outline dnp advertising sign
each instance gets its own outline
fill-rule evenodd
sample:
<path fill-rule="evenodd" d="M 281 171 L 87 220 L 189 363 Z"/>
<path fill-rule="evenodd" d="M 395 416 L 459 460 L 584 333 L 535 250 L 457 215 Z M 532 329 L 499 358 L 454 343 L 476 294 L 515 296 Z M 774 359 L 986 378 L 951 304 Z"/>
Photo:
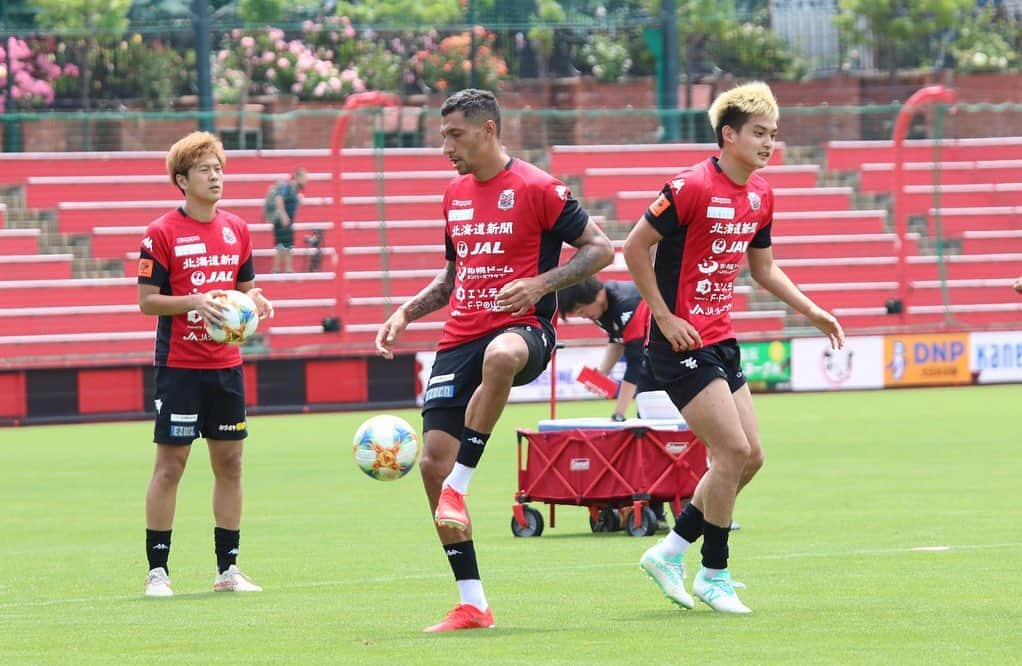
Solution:
<path fill-rule="evenodd" d="M 970 344 L 971 352 L 970 369 L 975 374 L 977 383 L 1022 382 L 1022 332 L 978 332 L 970 334 Z"/>
<path fill-rule="evenodd" d="M 885 337 L 884 373 L 885 385 L 889 387 L 961 384 L 971 384 L 969 337 L 968 333 L 950 333 L 952 334 L 897 335 Z"/>

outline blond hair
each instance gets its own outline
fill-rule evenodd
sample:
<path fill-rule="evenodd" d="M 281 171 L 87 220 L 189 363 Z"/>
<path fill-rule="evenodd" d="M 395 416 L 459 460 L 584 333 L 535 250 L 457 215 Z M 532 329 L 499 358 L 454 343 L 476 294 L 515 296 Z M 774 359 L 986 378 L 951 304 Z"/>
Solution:
<path fill-rule="evenodd" d="M 736 131 L 740 131 L 751 116 L 765 116 L 776 122 L 779 118 L 779 107 L 771 89 L 766 83 L 755 81 L 738 86 L 720 94 L 711 105 L 708 111 L 709 120 L 717 139 L 718 146 L 723 147 L 723 137 L 722 130 L 724 126 L 730 126 Z"/>
<path fill-rule="evenodd" d="M 172 184 L 183 192 L 176 180 L 177 175 L 187 176 L 188 171 L 202 159 L 210 155 L 215 157 L 223 169 L 226 164 L 226 156 L 222 144 L 213 134 L 203 131 L 197 131 L 189 134 L 176 142 L 169 150 L 166 160 L 167 171 Z"/>

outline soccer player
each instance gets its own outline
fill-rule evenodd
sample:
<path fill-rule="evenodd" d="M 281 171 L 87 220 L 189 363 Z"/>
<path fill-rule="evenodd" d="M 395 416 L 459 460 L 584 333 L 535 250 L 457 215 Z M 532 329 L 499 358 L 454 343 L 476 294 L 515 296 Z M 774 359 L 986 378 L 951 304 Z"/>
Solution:
<path fill-rule="evenodd" d="M 767 165 L 774 149 L 780 111 L 768 85 L 756 82 L 734 88 L 718 96 L 708 111 L 721 153 L 683 171 L 669 180 L 631 231 L 624 245 L 625 261 L 652 315 L 646 355 L 655 379 L 663 385 L 694 433 L 708 446 L 713 461 L 667 537 L 644 553 L 639 564 L 671 600 L 688 609 L 694 606 L 693 597 L 685 590 L 683 554 L 701 536 L 702 567 L 692 583 L 692 593 L 718 612 L 750 613 L 735 592 L 728 569 L 728 536 L 736 495 L 763 465 L 763 455 L 750 391 L 741 370 L 739 350 L 730 316 L 734 282 L 746 255 L 753 280 L 811 321 L 837 349 L 844 345 L 844 333 L 836 318 L 808 299 L 774 262 L 770 243 L 774 204 L 772 188 L 755 171 Z M 654 261 L 649 248 L 657 245 Z"/>
<path fill-rule="evenodd" d="M 444 198 L 446 266 L 429 285 L 395 311 L 377 332 L 376 347 L 381 356 L 392 359 L 394 343 L 409 323 L 450 303 L 450 312 L 438 344 L 438 352 L 425 393 L 423 409 L 424 449 L 420 469 L 439 537 L 458 585 L 460 602 L 443 621 L 425 630 L 431 632 L 490 627 L 495 623 L 481 584 L 465 497 L 472 476 L 491 433 L 504 408 L 512 386 L 532 382 L 547 366 L 555 341 L 552 321 L 556 308 L 555 291 L 594 274 L 614 258 L 610 242 L 561 182 L 531 164 L 509 157 L 500 144 L 501 116 L 496 98 L 488 91 L 465 89 L 450 96 L 441 107 L 442 151 L 460 174 L 448 185 Z M 557 264 L 565 241 L 578 249 L 562 267 Z"/>
<path fill-rule="evenodd" d="M 558 303 L 562 319 L 566 321 L 571 316 L 587 318 L 608 334 L 608 344 L 598 370 L 607 376 L 623 355 L 627 366 L 620 386 L 611 418 L 616 421 L 625 421 L 625 414 L 640 385 L 645 389 L 650 389 L 652 382 L 645 380 L 646 374 L 644 346 L 647 322 L 649 318 L 648 309 L 635 285 L 629 282 L 614 281 L 602 282 L 599 278 L 592 276 L 581 282 L 558 291 Z"/>
<path fill-rule="evenodd" d="M 146 496 L 146 549 L 149 567 L 144 594 L 157 597 L 171 597 L 168 562 L 177 491 L 194 438 L 206 438 L 214 478 L 213 509 L 215 519 L 214 540 L 217 568 L 214 591 L 261 592 L 236 566 L 242 505 L 242 444 L 248 433 L 241 356 L 238 347 L 216 343 L 207 334 L 203 323 L 222 321 L 221 308 L 212 297 L 233 289 L 247 293 L 255 301 L 261 318 L 272 317 L 272 305 L 255 286 L 252 249 L 246 221 L 216 207 L 223 194 L 225 154 L 221 143 L 208 132 L 193 132 L 172 145 L 166 161 L 170 182 L 184 194 L 184 204 L 149 224 L 141 243 L 138 277 L 140 311 L 158 317 L 155 356 L 155 465 Z"/>

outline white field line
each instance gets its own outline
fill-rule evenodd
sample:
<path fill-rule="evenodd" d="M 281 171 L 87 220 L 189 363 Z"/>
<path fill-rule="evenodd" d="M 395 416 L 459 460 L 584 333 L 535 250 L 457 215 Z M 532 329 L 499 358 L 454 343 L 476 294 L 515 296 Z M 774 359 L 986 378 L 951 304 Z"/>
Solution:
<path fill-rule="evenodd" d="M 747 561 L 770 561 L 796 559 L 811 559 L 912 554 L 923 552 L 971 551 L 1022 548 L 1022 541 L 996 544 L 962 544 L 954 545 L 905 547 L 822 552 L 802 552 L 742 557 Z M 414 580 L 449 579 L 450 573 L 446 570 L 441 572 L 396 576 L 296 583 L 288 583 L 280 588 L 285 591 L 370 584 L 383 584 Z M 173 603 L 158 599 L 145 599 L 140 590 L 139 594 L 83 597 L 0 603 L 0 610 L 105 602 L 142 601 L 149 603 Z M 601 570 L 636 566 L 636 561 L 598 563 L 544 568 L 544 573 L 575 572 L 582 570 Z M 520 567 L 503 569 L 488 569 L 487 579 L 500 575 L 513 576 L 520 573 Z M 199 592 L 175 593 L 175 597 L 202 597 L 215 594 L 211 589 Z"/>

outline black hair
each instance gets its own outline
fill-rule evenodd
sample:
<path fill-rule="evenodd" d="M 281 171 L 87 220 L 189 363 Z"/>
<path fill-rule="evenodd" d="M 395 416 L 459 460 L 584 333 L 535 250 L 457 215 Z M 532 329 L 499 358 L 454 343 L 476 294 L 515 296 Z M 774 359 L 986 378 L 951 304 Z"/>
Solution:
<path fill-rule="evenodd" d="M 557 291 L 558 306 L 562 319 L 567 321 L 567 314 L 581 305 L 588 305 L 595 302 L 599 293 L 604 287 L 603 283 L 594 275 L 580 282 Z"/>
<path fill-rule="evenodd" d="M 445 100 L 440 111 L 442 117 L 459 110 L 463 112 L 465 118 L 472 120 L 494 120 L 499 138 L 501 129 L 501 112 L 495 96 L 491 91 L 469 88 L 454 93 Z"/>
<path fill-rule="evenodd" d="M 740 133 L 743 127 L 753 115 L 735 106 L 730 106 L 724 113 L 718 121 L 718 125 L 715 129 L 715 133 L 718 146 L 722 148 L 724 144 L 723 133 L 724 126 L 730 126 L 736 133 Z"/>

